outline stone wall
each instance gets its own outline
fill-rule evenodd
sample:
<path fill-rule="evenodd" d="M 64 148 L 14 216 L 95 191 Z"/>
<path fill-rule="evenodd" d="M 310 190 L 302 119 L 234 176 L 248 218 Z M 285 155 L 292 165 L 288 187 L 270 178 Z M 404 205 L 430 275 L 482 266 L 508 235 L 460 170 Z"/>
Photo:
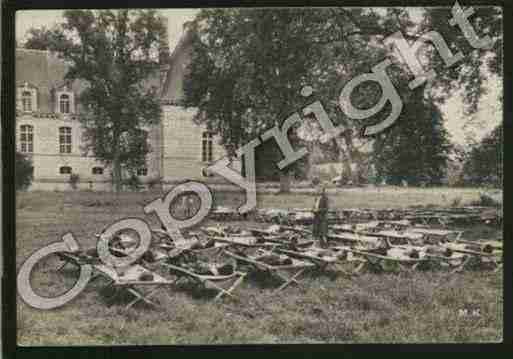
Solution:
<path fill-rule="evenodd" d="M 17 119 L 16 134 L 18 151 L 21 147 L 19 139 L 21 125 L 33 125 L 33 152 L 31 156 L 34 168 L 34 183 L 30 190 L 67 190 L 69 174 L 60 174 L 59 167 L 66 166 L 72 167 L 72 173 L 78 174 L 80 179 L 79 188 L 91 189 L 91 181 L 93 190 L 110 190 L 110 183 L 111 173 L 110 169 L 90 155 L 85 157 L 83 149 L 82 133 L 83 129 L 79 121 L 68 116 L 61 116 L 57 118 L 46 118 L 36 117 L 31 114 L 21 114 Z M 195 179 L 205 181 L 219 181 L 219 177 L 204 177 L 202 171 L 209 164 L 202 161 L 202 136 L 206 128 L 195 124 L 192 120 L 196 110 L 175 106 L 168 105 L 163 106 L 162 121 L 160 125 L 146 128 L 151 149 L 147 159 L 148 175 L 139 177 L 143 183 L 162 177 L 164 182 L 188 179 Z M 59 132 L 59 127 L 70 127 L 72 135 L 72 153 L 60 153 Z M 219 138 L 213 137 L 213 159 L 217 160 L 225 155 L 225 150 L 219 143 Z M 102 175 L 92 174 L 92 169 L 97 166 L 105 169 Z"/>
<path fill-rule="evenodd" d="M 163 109 L 163 115 L 162 138 L 163 163 L 162 174 L 164 181 L 171 181 L 179 179 L 198 179 L 207 180 L 202 174 L 202 169 L 208 166 L 208 163 L 202 161 L 202 135 L 206 128 L 195 124 L 192 119 L 195 113 L 195 109 L 188 109 L 178 106 L 166 105 Z M 219 143 L 219 139 L 214 136 L 213 143 L 213 157 L 214 161 L 225 156 L 225 150 Z"/>
<path fill-rule="evenodd" d="M 79 121 L 70 117 L 50 118 L 42 118 L 29 114 L 24 114 L 17 117 L 16 132 L 16 150 L 21 151 L 20 136 L 20 128 L 24 125 L 33 125 L 33 152 L 30 156 L 34 167 L 34 184 L 31 189 L 39 186 L 46 189 L 48 185 L 41 184 L 54 182 L 60 188 L 60 182 L 69 180 L 69 174 L 60 174 L 60 167 L 67 166 L 72 167 L 72 173 L 78 174 L 81 182 L 86 184 L 90 181 L 94 182 L 103 187 L 100 183 L 111 180 L 111 170 L 93 157 L 90 153 L 86 156 L 83 149 L 82 133 L 83 129 Z M 160 177 L 160 164 L 158 160 L 160 155 L 159 131 L 157 126 L 151 128 L 147 128 L 152 152 L 148 154 L 147 161 L 148 175 L 140 177 L 143 182 Z M 59 132 L 59 127 L 71 127 L 71 142 L 72 146 L 71 153 L 60 153 Z M 91 173 L 94 166 L 104 168 L 103 174 L 99 175 Z"/>

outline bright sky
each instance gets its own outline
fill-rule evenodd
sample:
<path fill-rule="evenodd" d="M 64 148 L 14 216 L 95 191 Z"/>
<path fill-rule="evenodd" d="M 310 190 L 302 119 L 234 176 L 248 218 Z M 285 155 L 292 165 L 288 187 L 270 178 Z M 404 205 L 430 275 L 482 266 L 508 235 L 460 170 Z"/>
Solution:
<path fill-rule="evenodd" d="M 502 121 L 502 106 L 498 99 L 502 90 L 502 84 L 497 78 L 493 78 L 487 83 L 488 94 L 482 97 L 478 112 L 473 120 L 478 125 L 473 127 L 479 138 L 490 131 L 498 124 Z M 16 38 L 19 44 L 24 41 L 27 30 L 33 27 L 37 27 L 45 26 L 48 28 L 62 21 L 62 14 L 63 10 L 23 10 L 16 13 Z M 446 120 L 445 125 L 451 135 L 453 141 L 460 144 L 464 143 L 465 137 L 465 130 L 464 126 L 470 118 L 463 114 L 463 105 L 461 99 L 461 90 L 453 95 L 441 109 Z M 199 9 L 161 9 L 160 12 L 168 19 L 168 27 L 169 45 L 171 50 L 175 47 L 183 33 L 183 24 L 193 19 Z M 413 20 L 421 19 L 419 13 L 416 9 L 411 12 Z"/>

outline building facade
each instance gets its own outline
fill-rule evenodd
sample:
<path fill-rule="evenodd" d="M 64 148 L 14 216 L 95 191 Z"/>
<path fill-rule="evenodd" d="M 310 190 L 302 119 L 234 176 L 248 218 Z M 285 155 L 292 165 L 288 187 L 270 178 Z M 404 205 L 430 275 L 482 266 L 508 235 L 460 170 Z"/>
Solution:
<path fill-rule="evenodd" d="M 20 49 L 16 49 L 16 150 L 31 157 L 34 168 L 34 180 L 29 190 L 70 190 L 70 174 L 77 174 L 79 178 L 78 188 L 97 190 L 112 190 L 111 170 L 84 149 L 83 129 L 78 118 L 83 108 L 80 102 L 80 94 L 86 85 L 79 81 L 65 81 L 67 65 L 54 54 L 47 51 Z M 148 81 L 148 86 L 158 86 L 162 108 L 160 124 L 145 128 L 151 151 L 146 158 L 146 166 L 138 169 L 137 174 L 142 183 L 161 182 L 165 185 L 186 179 L 215 180 L 216 178 L 206 176 L 204 169 L 212 162 L 224 156 L 225 152 L 218 139 L 203 126 L 197 125 L 192 121 L 196 109 L 182 107 L 184 73 L 190 57 L 191 45 L 189 33 L 186 33 L 169 58 L 161 66 L 161 71 Z"/>

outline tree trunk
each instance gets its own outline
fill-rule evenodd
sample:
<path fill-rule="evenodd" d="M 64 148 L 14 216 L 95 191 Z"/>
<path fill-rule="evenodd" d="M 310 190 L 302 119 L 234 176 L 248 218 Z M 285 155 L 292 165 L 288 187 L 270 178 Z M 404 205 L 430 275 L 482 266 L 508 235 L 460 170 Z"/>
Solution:
<path fill-rule="evenodd" d="M 280 193 L 290 193 L 291 182 L 291 178 L 292 176 L 290 173 L 286 172 L 287 173 L 280 172 Z"/>
<path fill-rule="evenodd" d="M 342 134 L 340 138 L 335 141 L 338 147 L 339 151 L 339 159 L 343 166 L 343 172 L 340 176 L 350 179 L 354 185 L 360 184 L 360 177 L 364 167 L 360 153 L 355 147 L 352 135 L 353 131 L 347 131 Z M 351 166 L 353 162 L 355 166 L 354 172 Z"/>
<path fill-rule="evenodd" d="M 346 178 L 350 179 L 353 177 L 352 174 L 352 170 L 350 165 L 351 163 L 350 151 L 346 149 L 344 149 L 344 147 L 342 143 L 343 139 L 341 138 L 342 139 L 337 139 L 336 143 L 338 147 L 339 155 L 339 160 L 340 162 L 343 166 L 342 172 L 340 174 L 341 179 Z M 344 184 L 342 180 L 340 182 L 340 186 Z"/>
<path fill-rule="evenodd" d="M 355 169 L 351 169 L 350 176 L 353 185 L 359 184 L 359 176 L 360 168 L 359 157 L 356 152 L 357 152 L 354 145 L 353 140 L 353 131 L 346 131 L 343 135 L 347 148 L 347 156 L 350 164 L 355 164 Z"/>
<path fill-rule="evenodd" d="M 117 192 L 121 192 L 122 190 L 122 183 L 121 166 L 118 159 L 113 163 L 114 169 L 114 183 L 115 191 Z"/>
<path fill-rule="evenodd" d="M 307 158 L 307 167 L 306 171 L 308 180 L 312 180 L 313 176 L 314 164 L 314 157 L 315 145 L 316 145 L 313 141 L 309 141 L 306 145 L 308 151 Z"/>
<path fill-rule="evenodd" d="M 113 161 L 112 166 L 113 164 L 113 177 L 114 191 L 117 192 L 121 192 L 122 190 L 122 180 L 121 165 L 119 157 L 119 151 L 117 146 L 114 147 Z"/>

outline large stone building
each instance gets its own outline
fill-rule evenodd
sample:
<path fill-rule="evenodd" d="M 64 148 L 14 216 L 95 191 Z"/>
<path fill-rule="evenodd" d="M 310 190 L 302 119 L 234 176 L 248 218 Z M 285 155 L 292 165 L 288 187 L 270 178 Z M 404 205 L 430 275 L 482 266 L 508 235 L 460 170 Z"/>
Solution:
<path fill-rule="evenodd" d="M 31 156 L 34 168 L 34 180 L 30 189 L 55 190 L 66 190 L 71 188 L 69 183 L 70 173 L 79 175 L 79 188 L 98 190 L 108 190 L 112 189 L 111 171 L 91 155 L 84 152 L 81 124 L 78 119 L 83 108 L 80 102 L 80 94 L 85 85 L 77 80 L 71 82 L 64 79 L 67 69 L 66 64 L 54 54 L 47 51 L 20 49 L 16 50 L 16 93 L 17 103 L 16 126 L 16 146 L 18 151 Z M 189 33 L 186 33 L 176 47 L 168 60 L 163 63 L 155 76 L 147 81 L 147 86 L 157 86 L 160 95 L 162 111 L 160 124 L 145 129 L 148 133 L 148 140 L 152 150 L 147 157 L 146 166 L 138 170 L 138 176 L 144 184 L 160 179 L 165 184 L 184 179 L 205 179 L 203 169 L 211 162 L 224 156 L 225 152 L 216 138 L 203 127 L 193 123 L 194 109 L 187 109 L 182 106 L 184 70 L 190 58 L 191 44 Z"/>

